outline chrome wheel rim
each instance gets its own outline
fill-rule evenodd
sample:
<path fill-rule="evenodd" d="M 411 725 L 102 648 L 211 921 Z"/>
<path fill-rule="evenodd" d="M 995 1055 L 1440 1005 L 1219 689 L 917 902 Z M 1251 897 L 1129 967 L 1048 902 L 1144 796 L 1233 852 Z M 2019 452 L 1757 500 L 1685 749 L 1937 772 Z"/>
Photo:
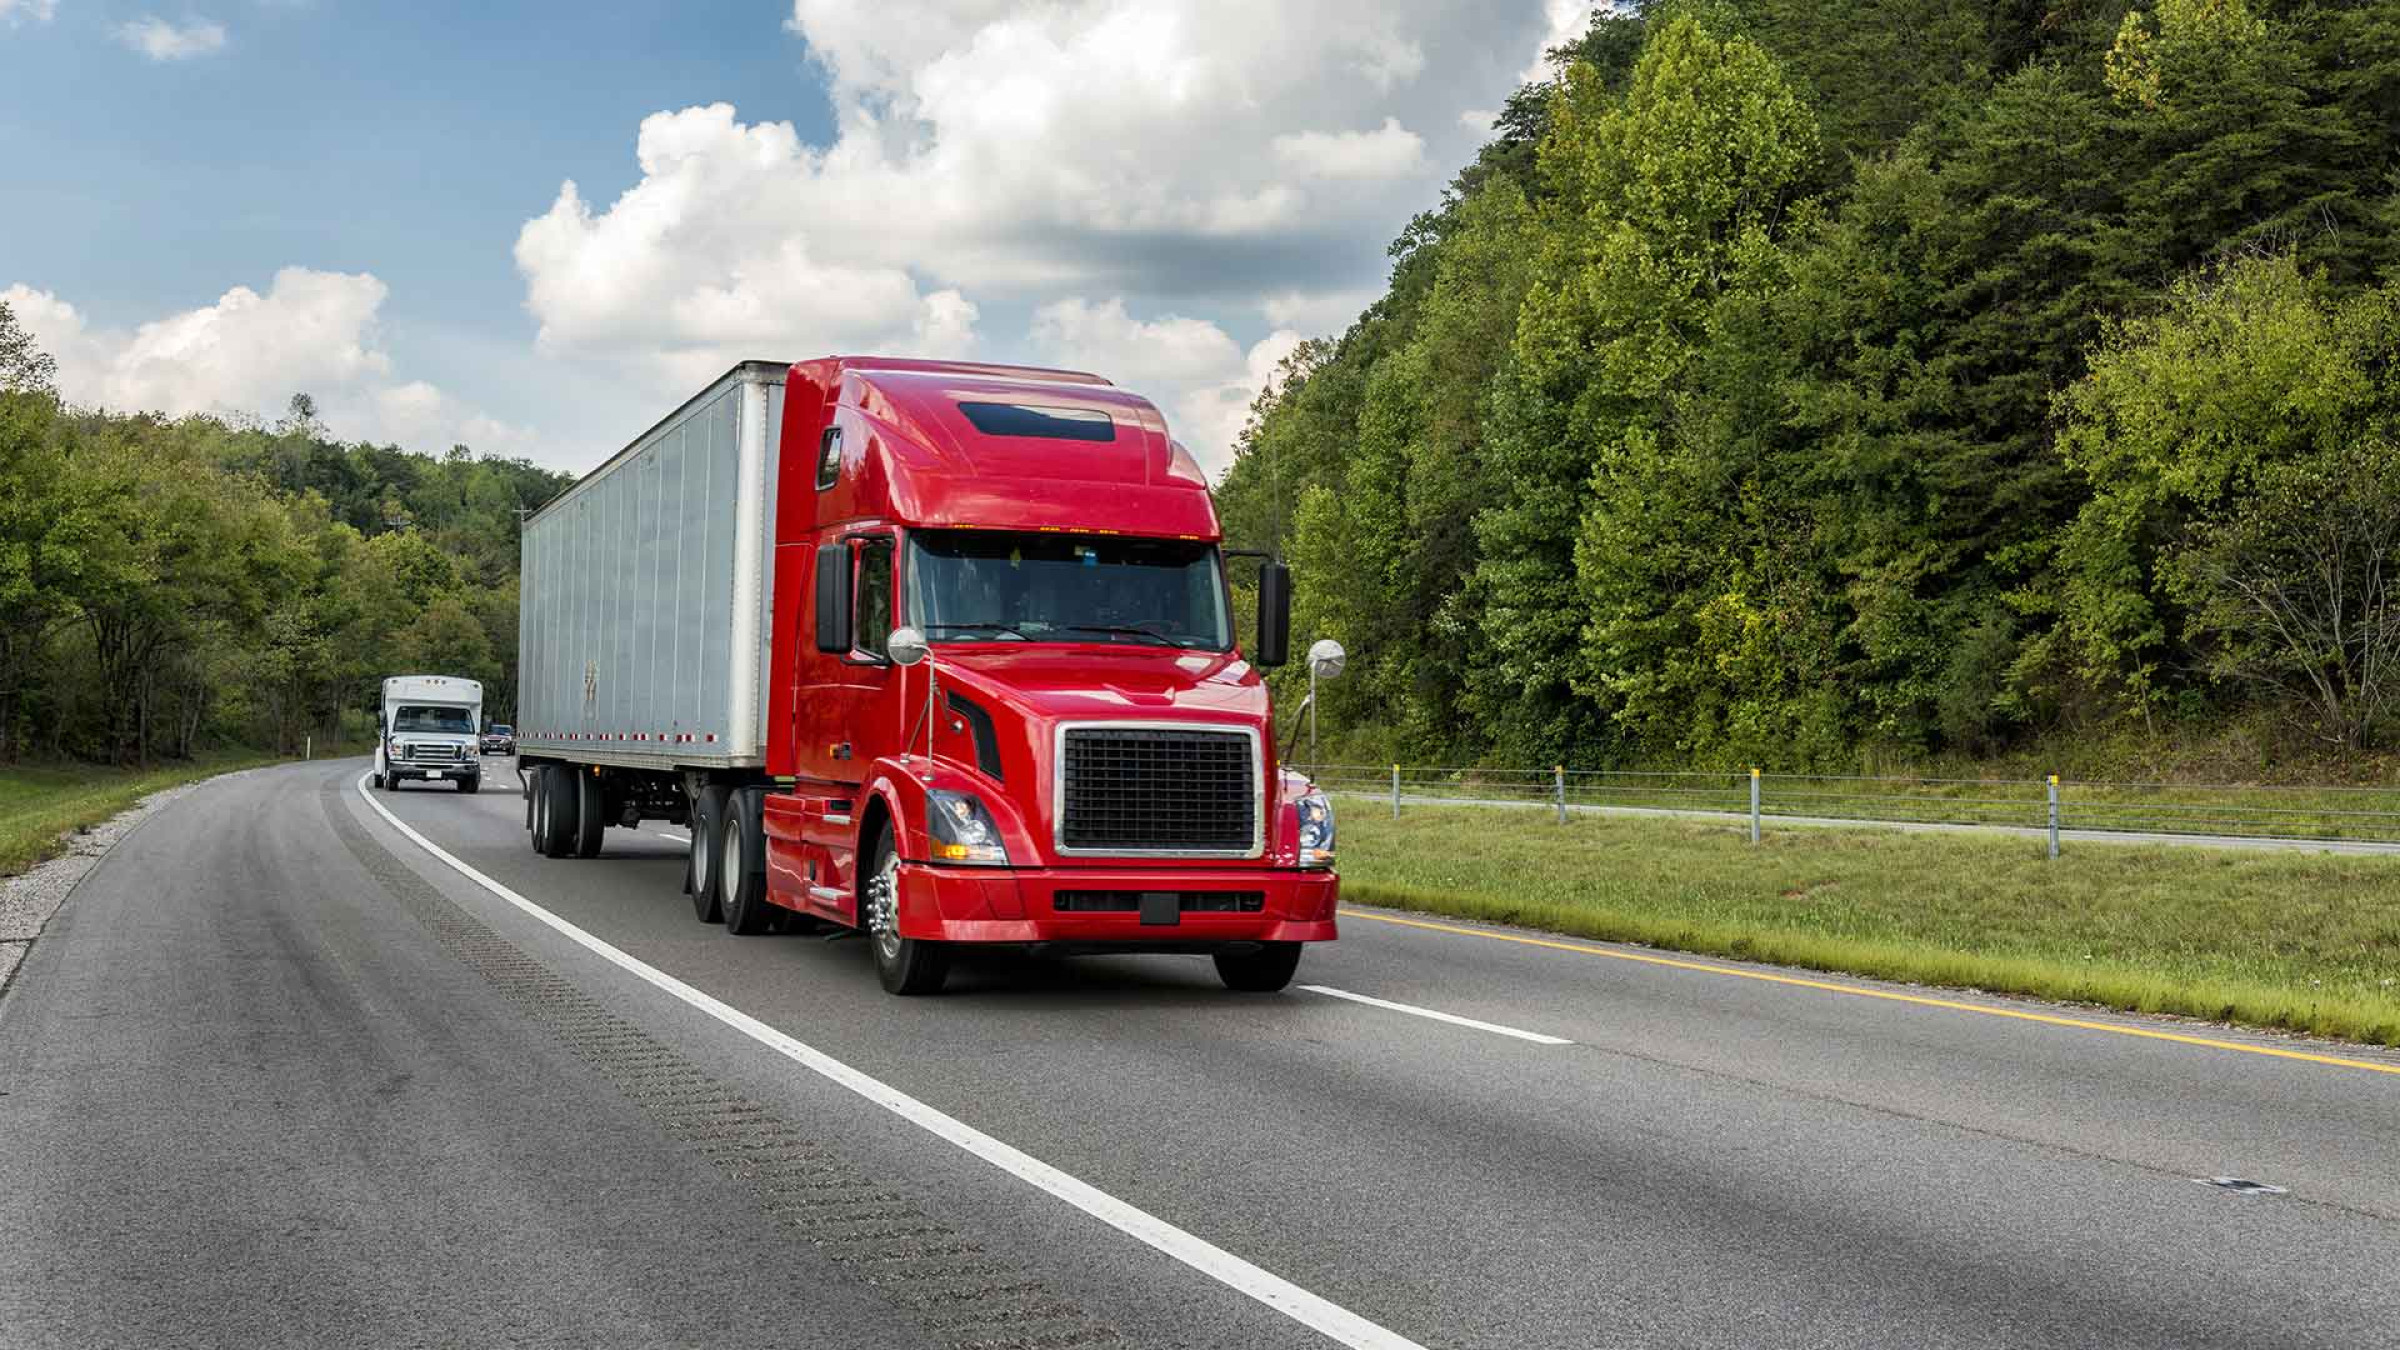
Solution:
<path fill-rule="evenodd" d="M 696 831 L 698 841 L 692 850 L 693 882 L 695 893 L 704 896 L 708 893 L 713 862 L 706 844 L 705 831 Z"/>
<path fill-rule="evenodd" d="M 896 904 L 896 878 L 898 862 L 896 855 L 887 855 L 868 885 L 868 924 L 877 954 L 887 964 L 899 959 L 901 938 L 897 931 Z"/>

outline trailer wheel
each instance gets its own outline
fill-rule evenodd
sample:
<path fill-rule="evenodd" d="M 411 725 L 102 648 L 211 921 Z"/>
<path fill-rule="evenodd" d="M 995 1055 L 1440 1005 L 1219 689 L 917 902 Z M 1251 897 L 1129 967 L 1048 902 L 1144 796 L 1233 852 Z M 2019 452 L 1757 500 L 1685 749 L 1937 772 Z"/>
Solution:
<path fill-rule="evenodd" d="M 554 765 L 543 772 L 537 811 L 538 848 L 543 855 L 554 859 L 570 856 L 575 849 L 580 788 L 571 766 Z"/>
<path fill-rule="evenodd" d="M 1221 952 L 1214 955 L 1213 960 L 1222 981 L 1229 989 L 1245 992 L 1274 992 L 1284 989 L 1294 976 L 1302 945 L 1295 942 L 1269 942 L 1261 944 L 1256 951 L 1236 953 Z"/>
<path fill-rule="evenodd" d="M 946 979 L 951 954 L 943 943 L 902 937 L 898 931 L 897 916 L 899 859 L 889 826 L 879 831 L 869 856 L 873 862 L 861 889 L 860 913 L 870 940 L 879 979 L 886 991 L 900 996 L 938 993 Z"/>
<path fill-rule="evenodd" d="M 721 890 L 723 918 L 729 932 L 743 936 L 760 935 L 771 927 L 773 908 L 767 897 L 760 802 L 757 793 L 731 793 L 722 812 L 716 875 Z"/>
<path fill-rule="evenodd" d="M 575 856 L 588 859 L 598 856 L 602 848 L 606 819 L 605 795 L 599 778 L 589 773 L 575 774 L 577 788 L 576 826 L 573 843 Z"/>
<path fill-rule="evenodd" d="M 545 787 L 547 767 L 537 765 L 525 775 L 526 827 L 532 850 L 538 854 L 542 853 L 542 840 L 545 827 L 547 798 Z"/>
<path fill-rule="evenodd" d="M 717 874 L 718 855 L 728 798 L 727 790 L 720 786 L 705 786 L 695 796 L 691 812 L 691 836 L 688 869 L 688 884 L 696 918 L 703 923 L 716 923 L 724 920 L 720 880 Z"/>

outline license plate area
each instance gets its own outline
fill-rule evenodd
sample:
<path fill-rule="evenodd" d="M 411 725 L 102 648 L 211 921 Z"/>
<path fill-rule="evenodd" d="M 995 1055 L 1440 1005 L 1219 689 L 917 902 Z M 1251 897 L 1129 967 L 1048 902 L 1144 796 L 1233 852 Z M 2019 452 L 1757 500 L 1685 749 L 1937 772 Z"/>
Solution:
<path fill-rule="evenodd" d="M 1176 926 L 1180 923 L 1181 894 L 1173 891 L 1144 891 L 1139 895 L 1139 919 L 1142 926 Z"/>

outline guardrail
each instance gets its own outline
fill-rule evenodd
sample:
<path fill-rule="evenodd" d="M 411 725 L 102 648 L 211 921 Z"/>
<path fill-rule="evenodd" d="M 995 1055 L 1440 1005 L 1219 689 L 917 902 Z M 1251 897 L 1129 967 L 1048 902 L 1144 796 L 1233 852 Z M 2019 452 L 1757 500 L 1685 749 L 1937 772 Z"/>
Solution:
<path fill-rule="evenodd" d="M 1308 770 L 1329 792 L 1386 799 L 1396 818 L 1406 805 L 1547 806 L 1564 822 L 1571 811 L 1660 814 L 1746 821 L 1754 842 L 1771 822 L 2001 829 L 2042 832 L 2055 856 L 2062 834 L 2149 835 L 2212 840 L 2400 846 L 2400 787 L 2304 787 L 2080 781 L 2065 779 L 1968 779 L 1763 773 L 1674 772 L 1466 767 L 1323 765 Z"/>

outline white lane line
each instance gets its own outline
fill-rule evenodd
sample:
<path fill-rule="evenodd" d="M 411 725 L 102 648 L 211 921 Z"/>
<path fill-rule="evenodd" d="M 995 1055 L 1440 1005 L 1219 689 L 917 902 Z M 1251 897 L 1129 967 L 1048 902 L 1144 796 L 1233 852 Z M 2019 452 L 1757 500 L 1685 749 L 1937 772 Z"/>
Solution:
<path fill-rule="evenodd" d="M 1385 1000 L 1321 985 L 1302 985 L 1304 990 L 1336 998 L 1518 1039 L 1536 1044 L 1556 1046 L 1574 1044 L 1568 1040 L 1417 1006 Z"/>
<path fill-rule="evenodd" d="M 821 1076 L 1232 1289 L 1340 1343 L 1361 1350 L 1420 1350 L 1424 1347 L 1027 1154 L 651 966 L 534 903 L 467 864 L 403 822 L 369 794 L 364 775 L 356 784 L 360 797 L 392 827 L 469 880 L 605 960 Z"/>

